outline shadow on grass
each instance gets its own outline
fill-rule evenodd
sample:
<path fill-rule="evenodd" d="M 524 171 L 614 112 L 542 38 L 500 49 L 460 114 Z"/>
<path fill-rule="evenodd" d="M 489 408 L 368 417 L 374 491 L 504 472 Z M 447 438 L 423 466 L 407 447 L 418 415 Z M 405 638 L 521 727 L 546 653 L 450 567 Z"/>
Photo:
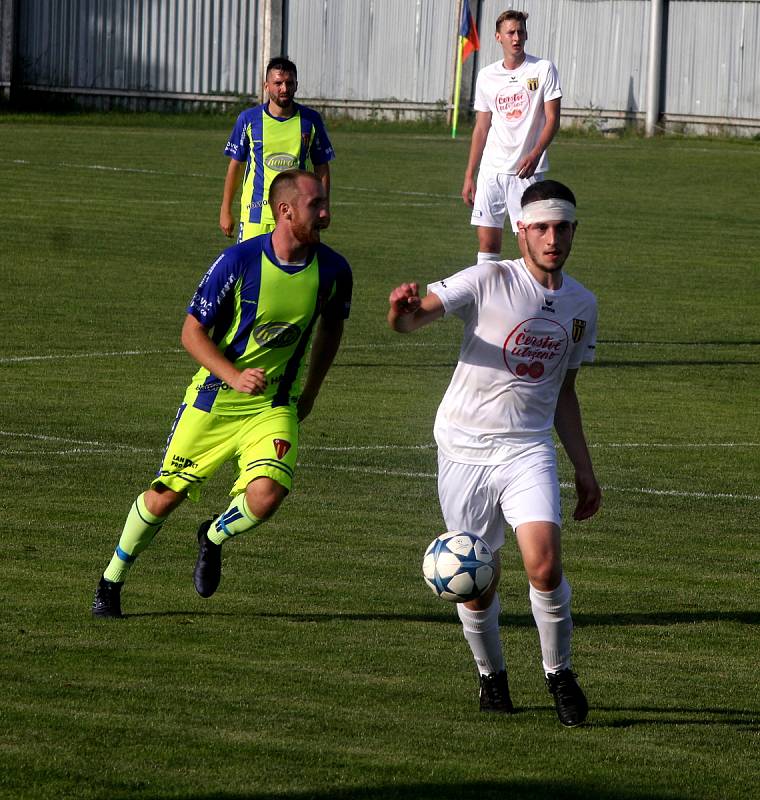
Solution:
<path fill-rule="evenodd" d="M 733 622 L 750 625 L 760 624 L 760 611 L 710 611 L 601 614 L 573 614 L 574 627 L 635 626 L 664 626 L 710 622 Z M 250 616 L 264 618 L 277 618 L 295 622 L 312 623 L 327 623 L 335 621 L 381 621 L 461 624 L 452 607 L 452 614 L 412 614 L 340 612 L 289 613 L 273 611 L 256 611 Z M 536 626 L 532 615 L 502 615 L 499 620 L 504 627 L 522 628 Z"/>
<path fill-rule="evenodd" d="M 309 789 L 277 793 L 254 791 L 247 793 L 228 792 L 210 793 L 179 793 L 151 795 L 151 800 L 173 799 L 178 800 L 497 800 L 542 800 L 550 798 L 555 800 L 636 800 L 643 798 L 650 800 L 680 800 L 680 796 L 669 791 L 667 795 L 654 793 L 649 789 L 643 788 L 639 791 L 627 791 L 614 787 L 600 787 L 568 780 L 548 781 L 522 780 L 503 781 L 469 781 L 465 783 L 419 783 L 363 787 L 322 789 L 315 791 Z M 123 800 L 128 795 L 108 794 L 109 800 Z M 129 798 L 146 796 L 139 793 Z"/>
<path fill-rule="evenodd" d="M 716 726 L 727 726 L 750 732 L 760 732 L 760 712 L 726 708 L 660 708 L 651 706 L 641 707 L 622 707 L 594 706 L 592 713 L 608 712 L 616 715 L 614 719 L 608 722 L 591 720 L 591 726 L 597 728 L 630 728 L 644 725 L 661 726 L 704 726 L 712 728 Z"/>

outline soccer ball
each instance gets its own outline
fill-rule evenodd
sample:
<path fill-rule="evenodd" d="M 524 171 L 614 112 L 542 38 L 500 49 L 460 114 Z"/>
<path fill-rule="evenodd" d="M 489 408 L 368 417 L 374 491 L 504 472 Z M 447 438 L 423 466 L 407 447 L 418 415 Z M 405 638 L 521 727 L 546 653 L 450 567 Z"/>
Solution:
<path fill-rule="evenodd" d="M 467 602 L 477 598 L 488 590 L 495 578 L 495 566 L 493 553 L 485 541 L 475 534 L 459 531 L 449 531 L 439 536 L 431 542 L 426 550 L 423 561 L 423 575 L 426 583 L 437 596 L 455 603 Z"/>

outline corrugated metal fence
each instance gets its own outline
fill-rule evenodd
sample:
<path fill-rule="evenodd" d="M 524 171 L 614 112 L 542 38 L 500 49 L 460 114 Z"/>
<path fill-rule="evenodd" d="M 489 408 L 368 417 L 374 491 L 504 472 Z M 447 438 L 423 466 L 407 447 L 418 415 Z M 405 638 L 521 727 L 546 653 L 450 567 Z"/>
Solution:
<path fill-rule="evenodd" d="M 325 108 L 358 115 L 378 114 L 405 117 L 445 113 L 451 106 L 459 0 L 29 0 L 0 0 L 0 88 L 17 94 L 46 92 L 71 95 L 84 105 L 162 108 L 171 103 L 242 102 L 242 97 L 259 96 L 262 62 L 281 51 L 289 54 L 299 66 L 299 97 Z M 641 120 L 645 108 L 650 0 L 523 0 L 515 5 L 530 13 L 528 51 L 550 58 L 558 65 L 564 93 L 563 118 L 610 126 L 610 120 Z M 660 104 L 665 125 L 730 126 L 743 133 L 760 131 L 760 0 L 666 0 L 666 42 Z M 492 37 L 495 18 L 509 3 L 502 0 L 468 0 L 478 21 L 482 50 L 465 64 L 462 109 L 471 95 L 474 69 L 500 58 L 500 49 Z M 8 47 L 15 53 L 9 65 Z"/>

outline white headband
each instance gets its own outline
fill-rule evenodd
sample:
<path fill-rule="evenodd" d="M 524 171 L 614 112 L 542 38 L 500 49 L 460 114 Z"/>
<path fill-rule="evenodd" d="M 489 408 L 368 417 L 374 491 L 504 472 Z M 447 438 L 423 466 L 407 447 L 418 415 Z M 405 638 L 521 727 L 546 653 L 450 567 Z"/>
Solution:
<path fill-rule="evenodd" d="M 554 221 L 567 221 L 573 224 L 576 220 L 576 208 L 571 202 L 556 198 L 535 201 L 528 204 L 522 208 L 522 213 L 521 220 L 526 226 L 534 223 Z"/>

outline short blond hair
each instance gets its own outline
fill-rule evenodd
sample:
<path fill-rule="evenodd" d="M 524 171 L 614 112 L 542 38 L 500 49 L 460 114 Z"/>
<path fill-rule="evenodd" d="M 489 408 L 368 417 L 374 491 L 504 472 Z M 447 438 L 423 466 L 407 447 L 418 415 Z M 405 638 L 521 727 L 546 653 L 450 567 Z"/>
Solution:
<path fill-rule="evenodd" d="M 511 9 L 501 13 L 496 20 L 496 32 L 498 32 L 501 24 L 507 20 L 521 22 L 525 30 L 527 30 L 527 21 L 529 14 L 526 12 Z"/>
<path fill-rule="evenodd" d="M 268 199 L 269 205 L 275 219 L 279 217 L 278 207 L 281 202 L 294 203 L 299 193 L 299 182 L 302 180 L 312 180 L 317 182 L 321 187 L 321 183 L 314 173 L 298 169 L 292 169 L 277 174 L 270 185 Z"/>

